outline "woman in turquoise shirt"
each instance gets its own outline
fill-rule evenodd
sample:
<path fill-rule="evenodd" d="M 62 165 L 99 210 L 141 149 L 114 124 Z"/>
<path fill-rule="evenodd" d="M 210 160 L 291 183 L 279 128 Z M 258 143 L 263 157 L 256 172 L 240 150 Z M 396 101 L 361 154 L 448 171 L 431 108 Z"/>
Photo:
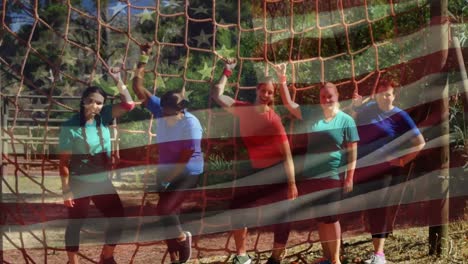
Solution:
<path fill-rule="evenodd" d="M 121 103 L 110 105 L 104 105 L 107 95 L 101 88 L 94 86 L 89 87 L 83 92 L 80 102 L 80 111 L 61 126 L 59 141 L 60 160 L 59 167 L 65 206 L 67 207 L 69 221 L 65 233 L 65 246 L 70 264 L 79 263 L 77 255 L 80 241 L 80 230 L 88 214 L 91 199 L 97 209 L 109 220 L 105 236 L 105 244 L 102 250 L 100 264 L 112 264 L 116 263 L 113 257 L 114 248 L 120 238 L 122 230 L 122 217 L 124 217 L 124 210 L 120 199 L 108 176 L 109 169 L 111 164 L 110 160 L 111 144 L 109 126 L 114 118 L 119 117 L 134 107 L 134 103 L 127 89 L 121 80 L 119 73 L 110 73 L 117 83 L 121 97 Z"/>
<path fill-rule="evenodd" d="M 339 109 L 339 94 L 335 85 L 331 83 L 326 83 L 320 86 L 320 109 L 316 110 L 311 106 L 300 106 L 291 100 L 286 83 L 281 86 L 280 91 L 283 102 L 288 110 L 296 117 L 303 120 L 306 125 L 306 131 L 308 135 L 307 151 L 302 174 L 302 182 L 298 181 L 297 185 L 300 196 L 315 191 L 329 189 L 337 189 L 321 199 L 316 204 L 329 203 L 335 203 L 341 199 L 343 193 L 352 192 L 354 172 L 356 166 L 357 144 L 359 138 L 354 119 Z M 339 253 L 341 238 L 341 227 L 338 219 L 334 214 L 319 218 L 319 235 L 323 250 L 324 258 L 318 263 L 340 263 Z"/>

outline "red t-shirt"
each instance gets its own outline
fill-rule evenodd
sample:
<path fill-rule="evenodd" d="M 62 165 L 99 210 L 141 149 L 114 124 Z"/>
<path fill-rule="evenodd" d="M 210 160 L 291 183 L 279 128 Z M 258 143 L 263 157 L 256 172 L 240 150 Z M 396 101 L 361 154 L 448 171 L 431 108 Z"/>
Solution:
<path fill-rule="evenodd" d="M 240 101 L 236 101 L 233 105 L 234 113 L 239 118 L 240 126 L 240 133 L 249 155 L 253 168 L 265 168 L 273 165 L 283 160 L 283 155 L 281 151 L 281 144 L 288 140 L 280 118 L 272 109 L 265 113 L 261 113 L 257 112 L 254 105 L 250 103 Z"/>

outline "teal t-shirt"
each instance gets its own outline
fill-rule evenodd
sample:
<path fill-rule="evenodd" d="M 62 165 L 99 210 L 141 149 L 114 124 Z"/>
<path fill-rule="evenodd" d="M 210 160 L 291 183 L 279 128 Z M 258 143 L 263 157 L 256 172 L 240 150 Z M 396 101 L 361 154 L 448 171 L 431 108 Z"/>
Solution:
<path fill-rule="evenodd" d="M 102 108 L 100 116 L 101 122 L 102 145 L 95 119 L 92 124 L 86 124 L 84 128 L 86 133 L 86 142 L 84 140 L 83 129 L 80 125 L 78 113 L 62 124 L 59 137 L 59 152 L 71 152 L 72 155 L 69 166 L 70 174 L 71 179 L 89 182 L 100 182 L 108 179 L 108 169 L 110 166 L 110 160 L 111 146 L 110 131 L 108 126 L 112 121 L 112 105 L 107 105 Z M 89 145 L 89 152 L 86 145 Z"/>
<path fill-rule="evenodd" d="M 340 174 L 346 171 L 347 160 L 346 143 L 359 141 L 359 138 L 355 122 L 352 117 L 341 111 L 331 120 L 327 122 L 324 119 L 323 113 L 321 109 L 309 107 L 305 109 L 301 108 L 303 119 L 305 123 L 305 129 L 308 137 L 307 152 L 304 164 L 304 172 L 303 177 L 308 178 L 327 178 L 340 180 Z"/>

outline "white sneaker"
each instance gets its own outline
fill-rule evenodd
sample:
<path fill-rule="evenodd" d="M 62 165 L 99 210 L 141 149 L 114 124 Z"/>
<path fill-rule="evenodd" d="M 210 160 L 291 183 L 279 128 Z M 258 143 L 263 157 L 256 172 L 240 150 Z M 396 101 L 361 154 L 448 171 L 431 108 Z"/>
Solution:
<path fill-rule="evenodd" d="M 365 264 L 385 264 L 386 262 L 385 257 L 383 256 L 378 255 L 374 254 L 372 254 L 372 257 L 371 255 L 370 259 L 364 261 Z"/>
<path fill-rule="evenodd" d="M 243 256 L 236 255 L 233 259 L 232 263 L 235 264 L 251 264 L 252 262 L 251 258 L 247 255 Z"/>

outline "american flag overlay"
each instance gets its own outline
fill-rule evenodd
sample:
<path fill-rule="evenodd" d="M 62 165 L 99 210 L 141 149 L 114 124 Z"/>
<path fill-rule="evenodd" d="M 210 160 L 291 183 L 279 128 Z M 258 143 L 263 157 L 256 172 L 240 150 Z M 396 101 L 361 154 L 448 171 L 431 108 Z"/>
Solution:
<path fill-rule="evenodd" d="M 466 224 L 468 187 L 466 175 L 468 161 L 467 132 L 468 81 L 466 71 L 468 52 L 467 1 L 375 0 L 302 0 L 288 1 L 194 0 L 28 1 L 2 0 L 0 42 L 1 147 L 2 151 L 0 201 L 1 263 L 67 263 L 66 251 L 80 247 L 79 255 L 84 263 L 98 263 L 96 249 L 109 244 L 116 245 L 118 263 L 170 263 L 165 241 L 178 238 L 181 226 L 192 234 L 192 261 L 199 263 L 227 263 L 236 252 L 232 231 L 246 227 L 249 231 L 247 250 L 257 264 L 273 249 L 273 235 L 277 226 L 287 226 L 286 262 L 311 263 L 306 257 L 313 244 L 319 244 L 318 225 L 339 220 L 342 241 L 417 228 L 428 228 L 430 251 L 439 250 L 449 241 L 438 230 L 454 223 Z M 84 96 L 89 86 L 97 86 L 107 96 L 93 118 L 84 120 L 89 98 Z M 133 110 L 121 114 L 122 85 L 137 104 Z M 168 91 L 179 92 L 171 104 L 165 96 Z M 261 94 L 271 84 L 271 95 Z M 180 113 L 183 117 L 173 122 L 170 118 Z M 74 201 L 73 210 L 66 200 Z"/>

